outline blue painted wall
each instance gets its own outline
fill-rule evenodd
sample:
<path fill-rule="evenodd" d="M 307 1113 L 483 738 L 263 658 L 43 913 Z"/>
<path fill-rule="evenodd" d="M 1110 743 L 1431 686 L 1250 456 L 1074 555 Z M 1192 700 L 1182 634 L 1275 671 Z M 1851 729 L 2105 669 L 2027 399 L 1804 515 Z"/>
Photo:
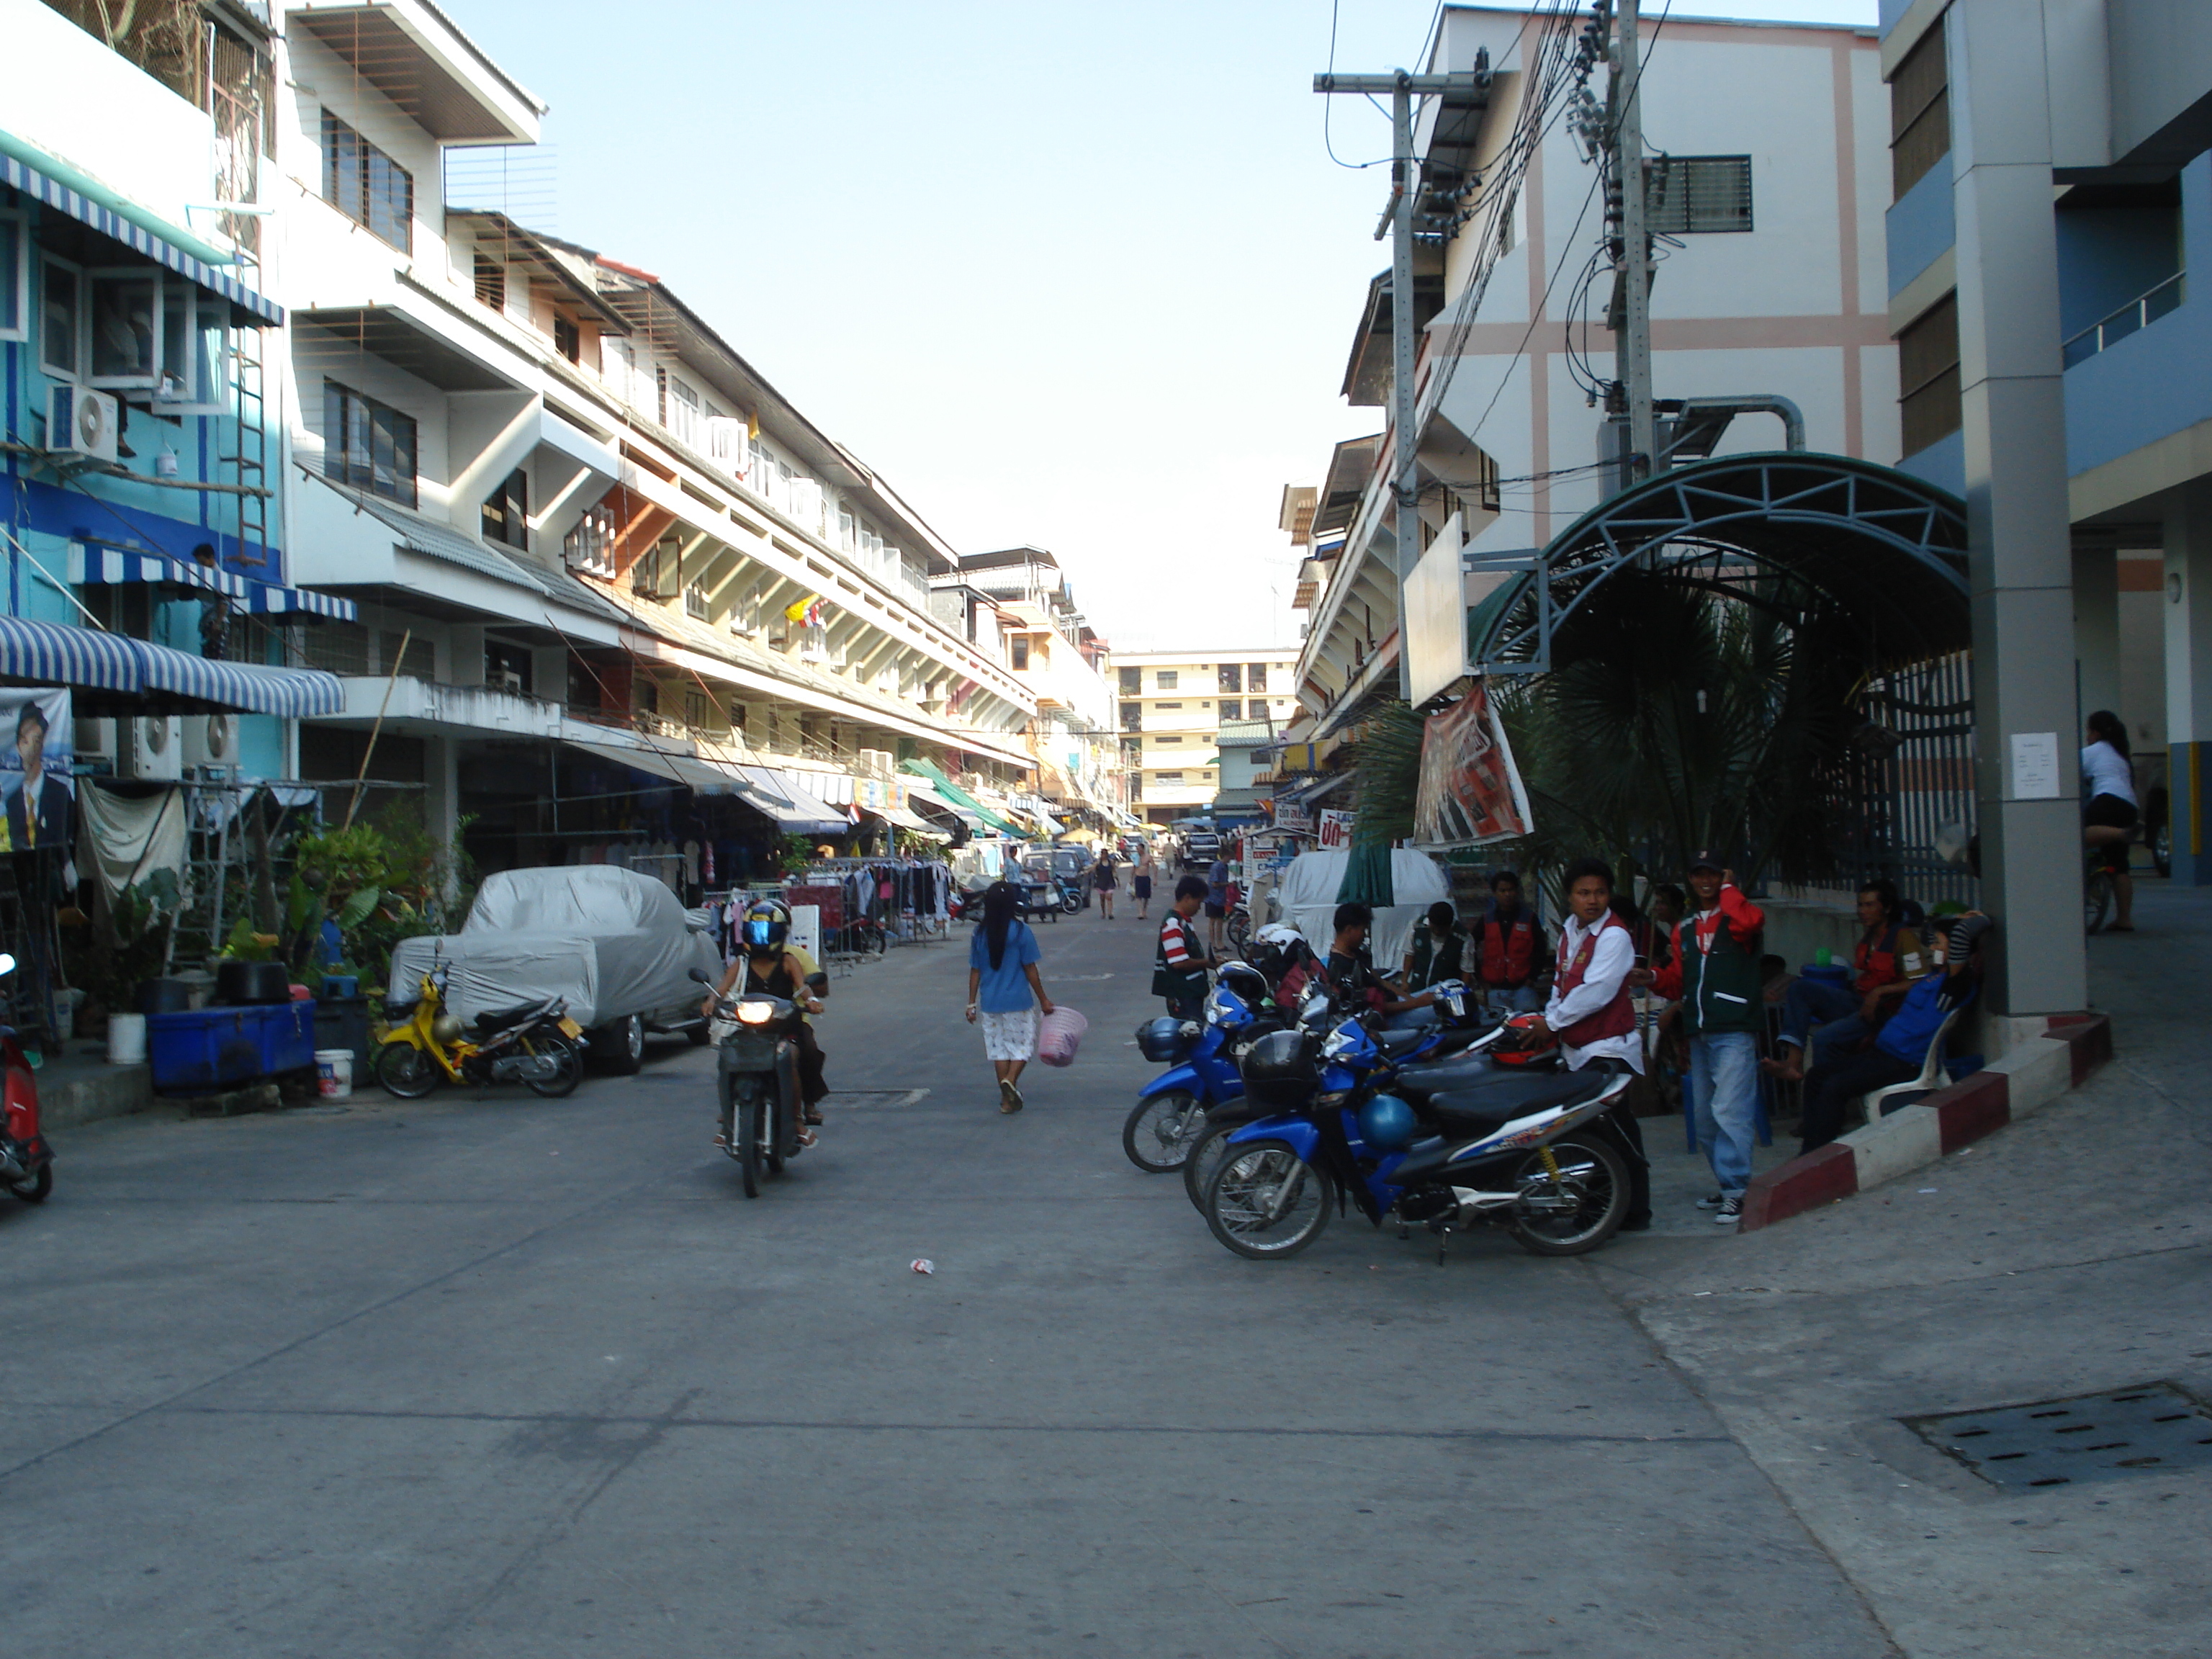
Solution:
<path fill-rule="evenodd" d="M 2212 270 L 2212 155 L 2200 155 L 2184 170 L 2181 181 L 2185 268 L 2199 274 L 2191 278 L 2191 289 L 2178 309 L 2065 371 L 2069 473 L 2074 476 L 2212 418 L 2212 307 L 2195 288 Z"/>
<path fill-rule="evenodd" d="M 2183 268 L 2179 216 L 2173 210 L 2148 208 L 2062 210 L 2056 216 L 2062 338 L 2070 338 L 2144 294 Z"/>
<path fill-rule="evenodd" d="M 1899 469 L 1962 497 L 1965 494 L 1963 432 L 1954 432 L 1911 456 L 1905 457 L 1898 463 Z"/>
<path fill-rule="evenodd" d="M 1889 298 L 1894 298 L 1956 241 L 1953 179 L 1947 155 L 1886 211 L 1885 218 Z"/>

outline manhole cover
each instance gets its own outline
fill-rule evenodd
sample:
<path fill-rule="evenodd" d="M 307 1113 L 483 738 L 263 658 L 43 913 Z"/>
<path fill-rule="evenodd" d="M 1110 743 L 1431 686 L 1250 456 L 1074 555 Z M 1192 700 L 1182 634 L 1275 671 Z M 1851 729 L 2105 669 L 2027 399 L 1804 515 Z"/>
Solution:
<path fill-rule="evenodd" d="M 902 1108 L 915 1105 L 931 1091 L 927 1087 L 904 1090 L 833 1091 L 823 1101 L 824 1107 L 836 1109 Z"/>
<path fill-rule="evenodd" d="M 1907 1426 L 1989 1481 L 2007 1487 L 2045 1487 L 2144 1471 L 2163 1473 L 2212 1466 L 2212 1411 L 2174 1385 L 2161 1382 L 2128 1389 L 1990 1409 L 1902 1419 Z"/>

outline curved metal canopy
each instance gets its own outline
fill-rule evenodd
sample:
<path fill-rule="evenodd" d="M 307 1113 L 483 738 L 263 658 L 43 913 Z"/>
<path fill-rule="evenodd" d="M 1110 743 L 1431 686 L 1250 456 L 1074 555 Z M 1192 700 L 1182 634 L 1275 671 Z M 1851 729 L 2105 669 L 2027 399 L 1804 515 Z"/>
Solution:
<path fill-rule="evenodd" d="M 1948 492 L 1894 469 L 1846 457 L 1795 452 L 1723 456 L 1674 469 L 1613 496 L 1577 520 L 1533 558 L 1518 556 L 1519 570 L 1469 614 L 1469 661 L 1477 672 L 1529 672 L 1549 665 L 1552 638 L 1609 576 L 1626 567 L 1657 574 L 1802 620 L 1816 611 L 1850 618 L 1872 661 L 1894 665 L 1965 648 L 1970 644 L 1965 506 Z"/>

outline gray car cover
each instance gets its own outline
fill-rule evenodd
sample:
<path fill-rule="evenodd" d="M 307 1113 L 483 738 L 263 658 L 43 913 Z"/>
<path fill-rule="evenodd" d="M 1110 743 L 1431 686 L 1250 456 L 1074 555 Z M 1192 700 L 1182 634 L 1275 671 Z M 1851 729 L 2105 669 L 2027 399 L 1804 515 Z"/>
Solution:
<path fill-rule="evenodd" d="M 424 973 L 441 959 L 451 965 L 447 1008 L 465 1020 L 554 995 L 566 998 L 571 1017 L 590 1028 L 638 1013 L 650 1014 L 696 1003 L 702 993 L 688 975 L 695 967 L 718 979 L 723 966 L 704 930 L 704 916 L 684 909 L 665 884 L 642 873 L 613 866 L 588 865 L 507 871 L 486 878 L 459 934 L 405 939 L 393 951 L 391 978 L 393 997 L 410 1000 Z"/>

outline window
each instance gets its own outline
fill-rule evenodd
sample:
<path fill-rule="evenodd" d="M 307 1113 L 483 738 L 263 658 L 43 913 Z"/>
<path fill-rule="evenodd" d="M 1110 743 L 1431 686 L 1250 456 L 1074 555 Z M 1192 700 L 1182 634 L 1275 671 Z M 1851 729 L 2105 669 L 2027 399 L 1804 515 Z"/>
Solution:
<path fill-rule="evenodd" d="M 695 731 L 704 729 L 706 723 L 707 699 L 702 692 L 687 690 L 684 694 L 684 720 L 687 728 Z"/>
<path fill-rule="evenodd" d="M 633 594 L 661 601 L 677 597 L 682 587 L 682 544 L 675 536 L 664 537 L 635 562 L 631 572 Z"/>
<path fill-rule="evenodd" d="M 324 476 L 411 507 L 416 505 L 416 422 L 413 418 L 331 381 L 325 381 Z"/>
<path fill-rule="evenodd" d="M 0 214 L 0 340 L 22 341 L 27 337 L 28 297 L 27 277 L 27 251 L 30 240 L 25 221 L 20 216 Z"/>
<path fill-rule="evenodd" d="M 732 702 L 728 708 L 729 721 L 732 730 L 738 734 L 743 735 L 748 730 L 749 709 L 747 705 L 740 702 Z"/>
<path fill-rule="evenodd" d="M 161 287 L 161 370 L 153 400 L 165 412 L 227 413 L 228 328 L 227 302 L 178 279 L 164 276 Z"/>
<path fill-rule="evenodd" d="M 1141 693 L 1141 669 L 1125 667 L 1118 670 L 1119 682 L 1119 690 L 1123 696 L 1136 696 Z"/>
<path fill-rule="evenodd" d="M 1200 775 L 1201 781 L 1212 781 L 1213 777 L 1213 772 L 1210 769 L 1200 770 Z"/>
<path fill-rule="evenodd" d="M 504 311 L 506 303 L 506 270 L 503 264 L 482 252 L 477 252 L 473 261 L 474 294 L 478 301 L 495 311 Z"/>
<path fill-rule="evenodd" d="M 709 619 L 709 595 L 704 580 L 695 580 L 685 586 L 684 594 L 686 613 L 691 617 L 703 621 Z"/>
<path fill-rule="evenodd" d="M 40 367 L 49 376 L 73 380 L 79 377 L 81 363 L 82 285 L 78 268 L 48 255 L 41 259 L 40 316 Z"/>
<path fill-rule="evenodd" d="M 339 210 L 398 250 L 410 252 L 414 191 L 412 175 L 327 110 L 323 112 L 325 198 Z"/>
<path fill-rule="evenodd" d="M 1155 775 L 1155 781 L 1161 784 L 1180 784 L 1182 781 L 1182 775 L 1180 770 L 1160 771 Z"/>
<path fill-rule="evenodd" d="M 581 352 L 580 329 L 575 322 L 556 313 L 552 319 L 552 337 L 556 351 L 571 363 L 580 363 Z"/>
<path fill-rule="evenodd" d="M 1649 228 L 1656 233 L 1677 234 L 1751 231 L 1753 228 L 1751 158 L 1745 156 L 1662 156 L 1647 161 L 1646 186 Z"/>
<path fill-rule="evenodd" d="M 1030 641 L 1027 635 L 1017 635 L 1011 639 L 1011 665 L 1015 670 L 1024 671 L 1030 666 Z"/>
<path fill-rule="evenodd" d="M 587 508 L 577 524 L 566 533 L 563 541 L 563 560 L 570 568 L 611 580 L 616 574 L 611 559 L 617 529 L 612 511 L 603 503 Z"/>
<path fill-rule="evenodd" d="M 1156 673 L 1155 686 L 1157 690 L 1164 691 L 1178 690 L 1178 671 L 1160 671 Z"/>
<path fill-rule="evenodd" d="M 1119 710 L 1121 728 L 1125 731 L 1137 731 L 1141 729 L 1141 706 L 1135 702 L 1121 702 Z"/>
<path fill-rule="evenodd" d="M 488 639 L 485 645 L 485 684 L 491 688 L 526 696 L 531 694 L 532 680 L 532 659 L 531 651 L 523 646 Z"/>
<path fill-rule="evenodd" d="M 98 271 L 88 274 L 89 381 L 96 386 L 149 388 L 155 384 L 159 368 L 160 325 L 160 282 L 154 270 L 149 267 L 126 271 Z"/>
<path fill-rule="evenodd" d="M 1155 711 L 1181 710 L 1184 705 L 1180 702 L 1155 702 Z"/>
<path fill-rule="evenodd" d="M 1903 453 L 1909 457 L 1961 428 L 1962 422 L 1955 293 L 1948 296 L 1899 334 Z"/>
<path fill-rule="evenodd" d="M 1242 719 L 1243 705 L 1240 700 L 1223 700 L 1220 704 L 1220 717 L 1224 720 Z"/>
<path fill-rule="evenodd" d="M 1242 665 L 1225 663 L 1219 665 L 1218 672 L 1218 690 L 1223 692 L 1242 692 Z"/>
<path fill-rule="evenodd" d="M 1157 744 L 1179 744 L 1184 740 L 1181 735 L 1172 735 L 1164 734 L 1156 737 L 1154 740 Z"/>
<path fill-rule="evenodd" d="M 1253 663 L 1246 665 L 1246 689 L 1249 692 L 1260 693 L 1267 690 L 1267 665 L 1262 663 Z"/>
<path fill-rule="evenodd" d="M 699 393 L 679 379 L 670 376 L 666 381 L 667 395 L 663 422 L 679 441 L 695 447 L 700 444 L 702 413 Z"/>
<path fill-rule="evenodd" d="M 1899 63 L 1890 81 L 1893 200 L 1903 198 L 1951 149 L 1948 106 L 1948 74 L 1944 27 L 1940 18 Z"/>
<path fill-rule="evenodd" d="M 1212 701 L 1208 700 L 1200 702 L 1199 706 L 1202 708 L 1212 708 Z"/>
<path fill-rule="evenodd" d="M 528 544 L 528 483 L 526 471 L 517 468 L 481 507 L 482 532 L 485 540 L 526 550 Z"/>

